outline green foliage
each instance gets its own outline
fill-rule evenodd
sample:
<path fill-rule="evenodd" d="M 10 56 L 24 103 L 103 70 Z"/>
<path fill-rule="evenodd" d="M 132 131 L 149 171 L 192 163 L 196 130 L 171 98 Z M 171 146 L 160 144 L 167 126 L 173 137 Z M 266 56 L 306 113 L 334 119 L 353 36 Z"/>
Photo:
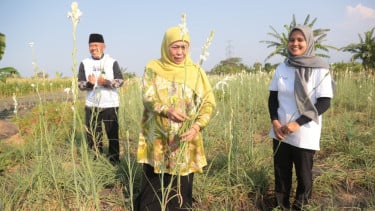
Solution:
<path fill-rule="evenodd" d="M 33 77 L 35 78 L 44 79 L 48 78 L 49 77 L 48 73 L 47 73 L 44 71 L 36 71 Z"/>
<path fill-rule="evenodd" d="M 215 74 L 219 75 L 224 74 L 234 74 L 244 72 L 250 72 L 251 68 L 246 65 L 242 63 L 242 59 L 237 57 L 233 57 L 220 61 L 220 63 L 213 68 L 210 72 L 211 74 Z"/>
<path fill-rule="evenodd" d="M 9 146 L 3 145 L 1 145 L 0 148 L 0 174 L 1 174 L 10 166 L 18 165 L 16 164 L 21 161 L 22 155 L 21 157 L 22 152 L 18 148 L 14 148 Z"/>
<path fill-rule="evenodd" d="M 27 95 L 35 95 L 37 90 L 41 93 L 44 93 L 54 91 L 62 91 L 66 88 L 71 87 L 71 79 L 66 78 L 56 79 L 44 79 L 34 78 L 30 79 L 16 78 L 8 78 L 4 83 L 0 83 L 0 87 L 1 93 L 0 98 L 6 98 L 10 97 L 14 94 L 19 97 Z"/>
<path fill-rule="evenodd" d="M 6 45 L 6 36 L 4 34 L 0 33 L 0 60 L 1 60 L 4 54 Z"/>
<path fill-rule="evenodd" d="M 8 77 L 19 77 L 20 75 L 18 71 L 15 68 L 11 67 L 7 67 L 5 68 L 0 68 L 0 80 L 1 82 L 5 82 Z M 6 46 L 6 37 L 4 34 L 0 33 L 0 60 L 1 60 L 4 54 Z"/>
<path fill-rule="evenodd" d="M 351 59 L 354 61 L 358 59 L 362 60 L 362 64 L 366 71 L 372 70 L 375 75 L 375 27 L 369 31 L 365 32 L 364 37 L 364 39 L 359 33 L 358 37 L 359 35 L 360 42 L 358 43 L 352 43 L 345 47 L 341 48 L 344 52 L 349 52 L 353 54 Z"/>
<path fill-rule="evenodd" d="M 0 81 L 5 82 L 7 78 L 15 78 L 20 77 L 20 74 L 19 73 L 15 68 L 11 67 L 6 67 L 4 68 L 0 68 Z"/>
<path fill-rule="evenodd" d="M 363 68 L 362 64 L 358 63 L 350 63 L 338 62 L 340 63 L 335 63 L 331 65 L 331 70 L 336 73 L 340 73 L 336 76 L 340 77 L 340 74 L 344 74 L 350 72 L 357 72 L 357 73 L 363 70 Z"/>
<path fill-rule="evenodd" d="M 62 72 L 55 72 L 56 78 L 60 79 L 61 77 L 62 79 L 63 73 Z"/>
<path fill-rule="evenodd" d="M 265 61 L 269 60 L 272 56 L 279 55 L 284 57 L 288 56 L 287 48 L 288 42 L 288 36 L 291 30 L 298 25 L 295 18 L 294 14 L 292 20 L 289 25 L 284 25 L 286 32 L 279 33 L 274 27 L 270 26 L 272 32 L 266 33 L 277 40 L 275 41 L 270 41 L 264 40 L 259 42 L 267 44 L 267 48 L 274 48 L 274 50 L 266 57 Z M 312 28 L 313 30 L 315 41 L 315 49 L 327 52 L 331 49 L 338 49 L 332 46 L 322 44 L 327 35 L 326 33 L 330 31 L 330 29 L 313 29 L 314 24 L 317 20 L 317 18 L 313 19 L 310 23 L 310 15 L 307 15 L 302 25 L 306 25 Z M 317 52 L 316 55 L 320 57 L 330 58 L 327 54 Z"/>
<path fill-rule="evenodd" d="M 123 76 L 124 80 L 131 79 L 136 77 L 136 74 L 134 73 L 129 73 L 123 72 Z"/>
<path fill-rule="evenodd" d="M 278 64 L 273 65 L 269 63 L 266 63 L 263 67 L 261 62 L 255 62 L 252 67 L 246 65 L 242 63 L 241 62 L 242 59 L 237 57 L 232 57 L 234 58 L 229 58 L 225 60 L 223 60 L 211 70 L 210 74 L 217 75 L 227 75 L 243 73 L 249 73 L 270 72 L 274 70 L 275 70 Z"/>
<path fill-rule="evenodd" d="M 274 71 L 278 65 L 278 64 L 271 65 L 273 64 L 270 63 L 265 63 L 264 68 L 265 71 L 269 73 L 270 72 Z"/>

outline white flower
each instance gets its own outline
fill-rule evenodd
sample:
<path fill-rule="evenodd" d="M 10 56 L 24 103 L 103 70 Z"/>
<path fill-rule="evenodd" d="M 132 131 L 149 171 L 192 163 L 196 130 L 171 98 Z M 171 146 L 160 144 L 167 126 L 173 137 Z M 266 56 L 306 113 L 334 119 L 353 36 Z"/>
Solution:
<path fill-rule="evenodd" d="M 34 42 L 29 42 L 28 45 L 32 48 L 34 46 Z"/>
<path fill-rule="evenodd" d="M 182 37 L 186 34 L 188 33 L 188 29 L 186 25 L 186 13 L 183 13 L 181 16 L 181 24 L 180 22 L 179 26 L 181 30 L 181 37 Z"/>
<path fill-rule="evenodd" d="M 209 36 L 206 41 L 206 42 L 202 48 L 202 52 L 200 56 L 200 64 L 201 66 L 204 60 L 205 62 L 209 54 L 208 50 L 207 52 L 209 46 L 210 46 L 214 35 L 214 31 L 211 31 Z"/>
<path fill-rule="evenodd" d="M 202 52 L 202 54 L 200 56 L 200 60 L 202 61 L 206 61 L 208 56 L 209 56 L 209 52 L 205 51 L 206 52 Z"/>
<path fill-rule="evenodd" d="M 17 114 L 18 102 L 17 103 L 16 95 L 14 92 L 12 97 L 14 104 L 14 114 L 18 115 Z"/>
<path fill-rule="evenodd" d="M 31 87 L 33 87 L 34 89 L 35 86 L 34 82 L 33 84 L 32 82 Z"/>
<path fill-rule="evenodd" d="M 228 85 L 226 81 L 223 80 L 219 81 L 217 84 L 216 82 L 215 89 L 219 90 L 217 89 L 222 89 L 222 91 L 224 91 L 224 87 L 227 87 Z"/>
<path fill-rule="evenodd" d="M 228 87 L 228 83 L 226 83 L 234 78 L 232 77 L 226 76 L 225 78 L 217 83 L 216 84 L 214 87 L 214 89 L 218 90 L 221 89 L 223 93 L 225 93 L 225 89 L 224 88 Z"/>
<path fill-rule="evenodd" d="M 64 91 L 65 93 L 69 94 L 71 90 L 71 88 L 67 87 L 69 88 L 65 88 Z"/>
<path fill-rule="evenodd" d="M 78 3 L 76 2 L 72 2 L 71 7 L 72 11 L 67 13 L 69 14 L 66 16 L 71 19 L 74 25 L 76 25 L 80 20 L 81 15 L 82 17 L 82 12 L 80 11 L 78 7 Z"/>

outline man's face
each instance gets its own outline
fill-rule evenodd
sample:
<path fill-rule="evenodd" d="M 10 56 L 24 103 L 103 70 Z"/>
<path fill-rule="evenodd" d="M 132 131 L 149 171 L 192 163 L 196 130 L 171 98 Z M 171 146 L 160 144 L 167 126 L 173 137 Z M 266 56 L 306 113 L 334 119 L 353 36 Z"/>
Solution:
<path fill-rule="evenodd" d="M 93 42 L 89 44 L 89 48 L 90 54 L 91 54 L 93 58 L 98 59 L 100 59 L 102 56 L 104 52 L 105 46 L 105 44 L 103 43 L 97 42 Z"/>

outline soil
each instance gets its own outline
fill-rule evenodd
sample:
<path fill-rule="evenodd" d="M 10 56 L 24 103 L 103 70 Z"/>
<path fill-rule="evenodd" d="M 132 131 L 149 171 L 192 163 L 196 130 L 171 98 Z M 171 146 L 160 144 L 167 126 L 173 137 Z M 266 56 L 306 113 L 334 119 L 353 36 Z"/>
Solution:
<path fill-rule="evenodd" d="M 19 135 L 19 130 L 17 125 L 13 122 L 13 118 L 15 115 L 15 107 L 17 107 L 17 115 L 22 118 L 24 115 L 31 111 L 31 109 L 39 103 L 54 102 L 72 101 L 72 96 L 70 93 L 69 95 L 63 91 L 57 91 L 51 92 L 42 93 L 39 95 L 31 95 L 16 97 L 16 104 L 12 97 L 6 98 L 0 98 L 0 140 L 5 141 L 11 143 L 16 143 L 23 142 L 21 137 Z M 79 92 L 78 98 L 83 98 L 85 94 L 84 92 Z"/>
<path fill-rule="evenodd" d="M 41 93 L 39 96 L 35 94 L 31 95 L 16 97 L 17 105 L 17 113 L 20 117 L 21 116 L 29 111 L 36 105 L 41 102 L 55 102 L 70 101 L 72 100 L 72 96 L 70 93 L 69 95 L 63 91 L 54 91 L 56 92 L 51 92 Z M 0 100 L 0 119 L 4 119 L 9 120 L 15 115 L 14 111 L 15 107 L 15 103 L 12 97 L 1 99 Z M 79 92 L 79 94 L 78 98 L 83 98 L 85 94 L 85 92 Z"/>

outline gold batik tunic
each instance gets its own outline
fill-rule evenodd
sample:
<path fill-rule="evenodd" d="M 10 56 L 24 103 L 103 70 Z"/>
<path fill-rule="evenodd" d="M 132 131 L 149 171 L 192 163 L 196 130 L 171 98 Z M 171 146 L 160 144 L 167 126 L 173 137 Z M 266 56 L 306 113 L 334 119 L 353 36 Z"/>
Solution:
<path fill-rule="evenodd" d="M 140 163 L 146 163 L 154 167 L 155 173 L 165 173 L 183 175 L 195 172 L 202 172 L 202 167 L 207 165 L 203 144 L 202 134 L 199 132 L 193 141 L 187 142 L 180 142 L 179 135 L 190 129 L 192 124 L 196 123 L 200 126 L 201 130 L 208 124 L 215 104 L 205 101 L 207 97 L 201 97 L 196 93 L 205 93 L 201 90 L 194 90 L 183 84 L 168 80 L 156 74 L 150 69 L 145 72 L 143 79 L 143 98 L 144 110 L 142 122 L 142 130 L 140 134 L 137 155 L 137 161 Z M 166 114 L 168 109 L 173 106 L 175 109 L 179 109 L 184 112 L 190 119 L 182 123 L 177 123 L 169 120 Z M 212 90 L 207 94 L 213 95 Z"/>

